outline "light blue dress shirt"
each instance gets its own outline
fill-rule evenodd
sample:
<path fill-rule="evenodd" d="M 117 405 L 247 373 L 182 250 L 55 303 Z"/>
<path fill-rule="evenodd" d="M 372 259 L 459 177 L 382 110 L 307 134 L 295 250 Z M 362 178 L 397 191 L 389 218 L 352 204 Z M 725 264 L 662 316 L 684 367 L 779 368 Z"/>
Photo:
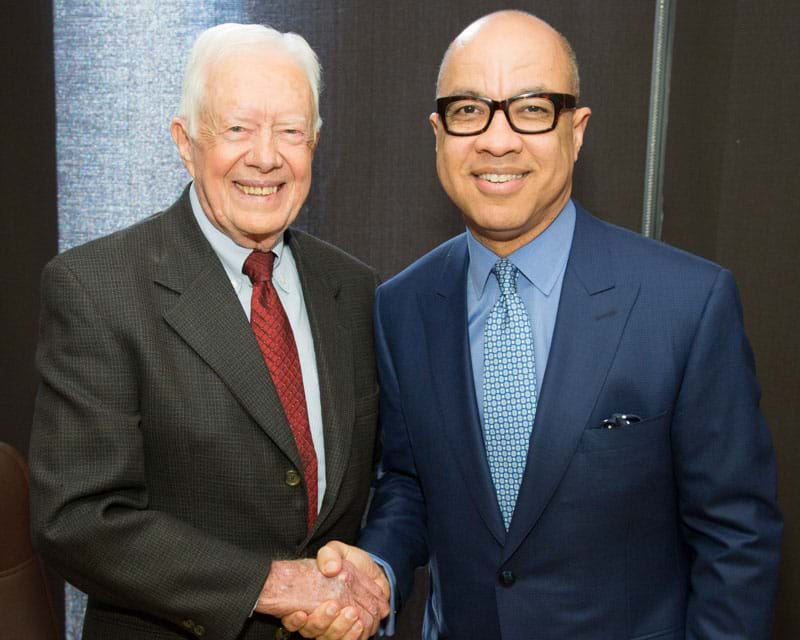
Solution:
<path fill-rule="evenodd" d="M 576 213 L 574 203 L 570 199 L 560 214 L 538 237 L 506 257 L 518 268 L 517 290 L 526 308 L 532 328 L 538 393 L 545 375 L 556 319 L 564 275 L 574 232 Z M 469 260 L 467 284 L 467 301 L 468 323 L 473 379 L 481 422 L 483 424 L 484 329 L 488 317 L 500 294 L 498 280 L 490 271 L 500 258 L 468 232 L 467 237 Z"/>
<path fill-rule="evenodd" d="M 323 501 L 326 485 L 323 427 L 319 384 L 313 338 L 296 264 L 290 248 L 283 241 L 282 235 L 271 251 L 276 254 L 272 280 L 290 323 L 298 351 L 307 406 L 310 428 L 318 465 L 318 513 Z M 205 214 L 192 184 L 190 190 L 190 201 L 194 215 L 203 234 L 220 260 L 249 322 L 251 311 L 252 282 L 242 271 L 243 264 L 252 251 L 237 244 L 213 225 Z"/>
<path fill-rule="evenodd" d="M 554 331 L 564 276 L 574 233 L 576 213 L 574 203 L 570 199 L 555 220 L 536 238 L 506 257 L 519 269 L 517 290 L 524 303 L 531 322 L 537 375 L 537 394 L 544 379 Z M 499 298 L 499 285 L 491 270 L 500 257 L 484 246 L 468 230 L 467 235 L 469 262 L 467 281 L 467 302 L 468 324 L 473 380 L 481 423 L 483 426 L 483 383 L 484 361 L 483 346 L 485 324 L 491 310 Z M 394 635 L 396 621 L 394 612 L 396 581 L 392 567 L 379 558 L 372 556 L 384 568 L 391 587 L 391 614 L 383 623 L 379 631 L 380 636 Z M 436 635 L 429 622 L 431 616 L 442 617 L 426 609 L 421 640 L 433 640 Z M 438 606 L 429 601 L 426 608 Z"/>

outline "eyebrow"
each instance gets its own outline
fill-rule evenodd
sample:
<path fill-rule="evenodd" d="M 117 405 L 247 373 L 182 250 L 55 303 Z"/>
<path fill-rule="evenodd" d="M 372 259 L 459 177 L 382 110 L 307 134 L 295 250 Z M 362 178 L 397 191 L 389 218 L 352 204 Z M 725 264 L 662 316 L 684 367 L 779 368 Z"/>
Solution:
<path fill-rule="evenodd" d="M 251 109 L 233 108 L 228 113 L 222 114 L 218 114 L 218 117 L 223 120 L 242 120 L 256 122 L 260 121 L 261 114 L 256 110 Z M 277 121 L 305 121 L 310 118 L 299 113 L 287 113 L 279 115 L 274 119 Z"/>

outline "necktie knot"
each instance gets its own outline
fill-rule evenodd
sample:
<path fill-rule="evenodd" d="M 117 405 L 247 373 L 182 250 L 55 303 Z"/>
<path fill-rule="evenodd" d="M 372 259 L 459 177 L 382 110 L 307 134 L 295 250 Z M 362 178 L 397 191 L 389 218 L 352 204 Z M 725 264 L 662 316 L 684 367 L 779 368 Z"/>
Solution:
<path fill-rule="evenodd" d="M 275 257 L 273 252 L 267 252 L 253 251 L 246 259 L 242 268 L 242 272 L 246 274 L 254 285 L 259 283 L 271 281 Z"/>
<path fill-rule="evenodd" d="M 502 258 L 496 262 L 492 270 L 498 282 L 500 289 L 502 295 L 515 295 L 517 288 L 517 280 L 518 268 L 510 261 L 506 258 Z"/>

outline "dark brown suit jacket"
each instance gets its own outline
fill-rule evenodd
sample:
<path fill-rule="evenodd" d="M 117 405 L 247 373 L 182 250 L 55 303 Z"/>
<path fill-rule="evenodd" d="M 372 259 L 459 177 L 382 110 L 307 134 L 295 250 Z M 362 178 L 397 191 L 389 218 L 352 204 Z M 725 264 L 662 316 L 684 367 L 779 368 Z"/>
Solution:
<path fill-rule="evenodd" d="M 309 556 L 330 539 L 355 540 L 367 498 L 375 460 L 377 396 L 374 365 L 371 306 L 377 278 L 372 270 L 341 251 L 300 231 L 287 231 L 286 238 L 296 260 L 314 338 L 324 425 L 327 490 L 314 531 L 306 536 L 306 485 L 293 486 L 286 472 L 302 468 L 290 428 L 248 322 L 223 267 L 199 229 L 186 193 L 168 210 L 120 232 L 59 255 L 44 269 L 38 367 L 42 377 L 31 439 L 32 525 L 37 548 L 52 566 L 90 597 L 84 632 L 84 640 L 201 637 L 213 639 L 273 638 L 278 620 L 250 613 L 273 560 Z"/>

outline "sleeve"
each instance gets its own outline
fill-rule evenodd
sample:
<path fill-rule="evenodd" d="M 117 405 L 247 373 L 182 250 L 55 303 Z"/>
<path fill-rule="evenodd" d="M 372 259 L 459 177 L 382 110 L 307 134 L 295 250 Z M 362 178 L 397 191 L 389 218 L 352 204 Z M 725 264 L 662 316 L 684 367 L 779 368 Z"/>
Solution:
<path fill-rule="evenodd" d="M 375 302 L 375 333 L 378 375 L 380 387 L 380 416 L 382 456 L 377 480 L 365 527 L 360 534 L 359 546 L 386 562 L 393 570 L 397 585 L 396 608 L 400 609 L 412 590 L 415 568 L 426 564 L 428 559 L 425 502 L 415 466 L 412 448 L 405 420 L 398 378 L 393 363 L 381 310 L 383 289 L 378 289 Z"/>
<path fill-rule="evenodd" d="M 268 573 L 270 559 L 213 538 L 164 511 L 150 501 L 146 479 L 146 453 L 140 425 L 140 387 L 137 377 L 137 360 L 126 337 L 112 331 L 104 317 L 109 312 L 58 258 L 47 267 L 42 277 L 42 307 L 37 364 L 42 379 L 36 403 L 30 451 L 32 531 L 36 547 L 49 564 L 73 585 L 110 605 L 145 612 L 211 639 L 231 640 L 240 634 Z"/>
<path fill-rule="evenodd" d="M 753 355 L 745 335 L 738 292 L 731 273 L 721 270 L 710 292 L 691 347 L 674 413 L 672 432 L 672 448 L 684 539 L 693 552 L 686 624 L 686 639 L 770 639 L 779 562 L 782 521 L 776 502 L 776 467 L 769 431 L 759 408 L 760 392 L 755 375 Z"/>
<path fill-rule="evenodd" d="M 397 599 L 396 595 L 397 587 L 397 582 L 392 567 L 382 559 L 374 555 L 370 555 L 374 562 L 380 566 L 383 570 L 389 583 L 390 593 L 389 605 L 390 609 L 388 616 L 382 620 L 378 630 L 378 637 L 394 636 L 396 629 L 397 605 Z"/>

